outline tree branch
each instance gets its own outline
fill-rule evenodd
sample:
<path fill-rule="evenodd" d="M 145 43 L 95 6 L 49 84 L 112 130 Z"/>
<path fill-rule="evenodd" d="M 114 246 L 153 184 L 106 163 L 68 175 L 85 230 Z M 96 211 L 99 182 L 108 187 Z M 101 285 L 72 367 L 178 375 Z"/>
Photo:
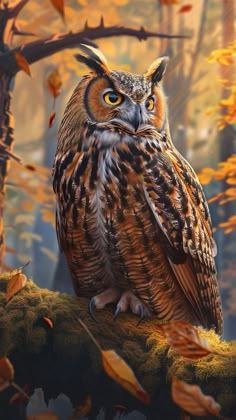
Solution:
<path fill-rule="evenodd" d="M 0 66 L 3 67 L 12 74 L 16 74 L 20 69 L 14 59 L 10 58 L 13 54 L 14 51 L 19 51 L 25 58 L 29 64 L 36 62 L 46 57 L 56 53 L 66 48 L 75 48 L 81 43 L 87 43 L 88 45 L 97 46 L 92 40 L 116 36 L 130 36 L 138 38 L 140 41 L 145 40 L 151 37 L 162 38 L 188 38 L 188 36 L 180 35 L 172 35 L 148 31 L 142 27 L 139 29 L 135 29 L 127 27 L 119 27 L 115 26 L 105 27 L 102 18 L 100 25 L 96 27 L 90 27 L 86 24 L 83 30 L 74 32 L 62 33 L 52 35 L 46 38 L 24 44 L 16 49 L 3 54 L 0 58 Z"/>
<path fill-rule="evenodd" d="M 12 7 L 8 9 L 8 17 L 11 18 L 16 18 L 24 7 L 29 1 L 30 0 L 20 0 Z"/>
<path fill-rule="evenodd" d="M 236 409 L 236 342 L 232 342 L 230 357 L 222 357 L 212 354 L 196 362 L 180 357 L 161 337 L 156 336 L 147 344 L 147 340 L 157 329 L 158 319 L 144 320 L 138 327 L 136 317 L 130 314 L 123 314 L 114 323 L 112 310 L 104 309 L 96 315 L 100 323 L 93 322 L 88 313 L 88 300 L 39 288 L 31 281 L 27 280 L 25 287 L 6 304 L 6 291 L 7 283 L 14 273 L 5 273 L 0 278 L 0 357 L 8 356 L 14 366 L 16 374 L 16 381 L 21 387 L 28 383 L 32 394 L 34 387 L 42 387 L 47 398 L 54 397 L 63 392 L 71 399 L 74 405 L 79 405 L 86 395 L 91 395 L 92 401 L 93 419 L 101 407 L 109 409 L 118 404 L 127 407 L 128 411 L 139 410 L 150 419 L 179 419 L 179 410 L 170 397 L 170 384 L 168 370 L 189 383 L 196 384 L 203 388 L 204 393 L 211 395 L 222 405 L 222 415 L 232 415 Z M 113 349 L 130 365 L 141 384 L 151 397 L 151 406 L 144 405 L 107 376 L 102 368 L 101 355 L 78 321 L 78 317 L 83 320 L 104 350 Z M 4 416 L 1 410 L 1 418 L 9 418 L 9 400 L 12 394 L 4 392 L 0 393 L 0 407 L 7 409 Z M 218 338 L 211 332 L 212 344 L 216 345 Z M 50 326 L 43 317 L 49 318 L 54 325 Z M 224 350 L 226 342 L 220 344 Z M 115 418 L 110 414 L 109 418 Z"/>

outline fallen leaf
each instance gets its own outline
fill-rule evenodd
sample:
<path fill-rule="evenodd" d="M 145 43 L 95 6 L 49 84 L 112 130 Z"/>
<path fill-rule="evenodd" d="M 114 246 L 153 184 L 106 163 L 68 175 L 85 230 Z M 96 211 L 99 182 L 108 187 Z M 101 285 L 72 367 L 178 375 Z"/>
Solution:
<path fill-rule="evenodd" d="M 47 88 L 49 92 L 53 97 L 53 98 L 57 98 L 60 95 L 61 91 L 62 82 L 58 69 L 55 69 L 48 75 L 46 83 Z"/>
<path fill-rule="evenodd" d="M 135 376 L 134 373 L 127 363 L 113 350 L 101 350 L 103 368 L 108 375 L 137 398 L 146 404 L 150 404 L 150 397 L 142 387 Z"/>
<path fill-rule="evenodd" d="M 30 164 L 26 164 L 25 167 L 27 169 L 31 171 L 36 171 L 36 167 L 34 165 Z"/>
<path fill-rule="evenodd" d="M 50 0 L 53 6 L 60 14 L 63 20 L 65 19 L 64 4 L 64 0 Z"/>
<path fill-rule="evenodd" d="M 15 59 L 19 67 L 26 73 L 30 76 L 31 76 L 31 73 L 30 69 L 29 64 L 25 58 L 24 58 L 22 54 L 21 54 L 17 51 L 14 52 Z"/>
<path fill-rule="evenodd" d="M 183 6 L 179 9 L 178 13 L 184 13 L 189 12 L 192 8 L 193 6 L 191 4 L 187 4 Z"/>
<path fill-rule="evenodd" d="M 59 420 L 59 418 L 55 413 L 51 412 L 48 411 L 48 412 L 39 413 L 31 415 L 26 417 L 27 420 Z"/>
<path fill-rule="evenodd" d="M 48 128 L 51 128 L 54 122 L 54 121 L 56 114 L 57 113 L 53 112 L 49 115 L 48 122 Z"/>
<path fill-rule="evenodd" d="M 174 402 L 182 408 L 182 409 L 195 416 L 204 416 L 211 415 L 218 416 L 221 408 L 221 407 L 214 399 L 213 397 L 204 395 L 201 390 L 199 386 L 195 385 L 190 385 L 183 381 L 172 375 L 171 395 Z"/>
<path fill-rule="evenodd" d="M 175 4 L 179 4 L 179 0 L 159 0 L 159 3 L 162 5 L 167 5 L 167 6 Z"/>
<path fill-rule="evenodd" d="M 27 279 L 25 275 L 20 272 L 17 273 L 11 277 L 7 284 L 6 297 L 6 302 L 7 302 L 18 292 L 25 286 Z"/>
<path fill-rule="evenodd" d="M 73 413 L 73 417 L 77 418 L 78 417 L 87 417 L 89 414 L 91 410 L 92 406 L 92 401 L 90 395 L 87 395 L 82 403 L 77 407 L 75 409 Z"/>
<path fill-rule="evenodd" d="M 46 317 L 44 317 L 42 318 L 46 325 L 47 324 L 51 330 L 54 326 L 53 322 L 50 318 Z"/>
<path fill-rule="evenodd" d="M 0 392 L 2 391 L 10 385 L 10 382 L 12 382 L 14 378 L 14 368 L 10 361 L 7 357 L 4 357 L 0 359 Z"/>
<path fill-rule="evenodd" d="M 216 353 L 211 347 L 207 340 L 199 336 L 196 328 L 191 324 L 186 321 L 170 321 L 169 323 L 163 324 L 159 326 L 160 331 L 164 335 L 168 342 L 174 349 L 177 353 L 184 357 L 192 359 L 198 359 L 206 356 L 212 353 Z"/>
<path fill-rule="evenodd" d="M 134 374 L 134 373 L 127 363 L 113 350 L 103 350 L 89 329 L 83 321 L 79 317 L 78 320 L 90 337 L 101 353 L 102 360 L 102 364 L 105 371 L 112 379 L 118 383 L 132 394 L 137 398 L 146 404 L 148 404 L 151 402 L 149 396 L 138 381 Z"/>
<path fill-rule="evenodd" d="M 10 398 L 9 403 L 12 404 L 18 404 L 22 402 L 26 401 L 30 398 L 28 396 L 28 398 L 21 392 L 17 392 Z M 28 394 L 29 392 L 29 385 L 27 384 L 22 388 L 24 392 L 24 393 Z"/>

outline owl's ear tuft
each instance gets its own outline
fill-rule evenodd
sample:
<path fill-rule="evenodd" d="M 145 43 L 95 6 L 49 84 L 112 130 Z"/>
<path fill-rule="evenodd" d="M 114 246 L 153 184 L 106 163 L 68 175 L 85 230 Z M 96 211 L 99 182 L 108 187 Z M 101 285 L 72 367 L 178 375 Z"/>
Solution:
<path fill-rule="evenodd" d="M 151 65 L 145 74 L 145 76 L 151 80 L 153 84 L 156 84 L 161 81 L 164 75 L 167 66 L 169 61 L 169 57 L 165 56 L 163 57 L 157 58 Z"/>
<path fill-rule="evenodd" d="M 93 71 L 98 75 L 102 75 L 107 74 L 111 71 L 110 70 L 107 64 L 107 61 L 105 57 L 100 50 L 84 44 L 80 44 L 78 47 L 82 50 L 82 54 L 78 54 L 74 57 L 79 61 L 84 63 Z"/>

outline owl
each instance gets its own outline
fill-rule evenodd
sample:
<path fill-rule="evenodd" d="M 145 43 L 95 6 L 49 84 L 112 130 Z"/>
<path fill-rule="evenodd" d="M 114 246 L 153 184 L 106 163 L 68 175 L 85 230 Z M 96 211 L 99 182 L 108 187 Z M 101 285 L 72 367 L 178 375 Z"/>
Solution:
<path fill-rule="evenodd" d="M 98 50 L 81 44 L 81 53 L 76 56 L 77 60 L 87 65 L 90 71 L 78 84 L 65 110 L 59 130 L 58 142 L 53 169 L 53 185 L 56 197 L 56 226 L 60 248 L 65 254 L 76 295 L 89 297 L 89 311 L 95 320 L 95 312 L 110 304 L 114 305 L 114 318 L 123 312 L 131 311 L 141 320 L 145 317 L 154 316 L 162 321 L 183 320 L 222 332 L 222 309 L 214 259 L 216 248 L 212 235 L 211 221 L 207 202 L 197 176 L 190 165 L 175 148 L 170 137 L 166 99 L 161 84 L 168 61 L 167 57 L 158 58 L 151 65 L 145 74 L 139 75 L 123 71 L 110 70 L 103 54 Z"/>

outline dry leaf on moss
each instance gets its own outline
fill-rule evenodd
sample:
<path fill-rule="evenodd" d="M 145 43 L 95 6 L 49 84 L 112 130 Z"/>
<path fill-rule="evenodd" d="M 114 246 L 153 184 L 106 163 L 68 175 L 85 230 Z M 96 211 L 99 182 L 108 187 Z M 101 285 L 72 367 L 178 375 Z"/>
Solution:
<path fill-rule="evenodd" d="M 31 76 L 31 73 L 30 69 L 29 64 L 25 58 L 17 51 L 14 52 L 15 59 L 19 67 L 26 73 L 30 76 Z"/>
<path fill-rule="evenodd" d="M 6 297 L 6 302 L 7 302 L 18 292 L 23 288 L 26 284 L 27 279 L 25 275 L 20 272 L 17 273 L 11 277 L 7 284 Z"/>
<path fill-rule="evenodd" d="M 138 381 L 132 370 L 126 362 L 113 350 L 107 350 L 105 351 L 101 350 L 102 357 L 102 361 L 103 367 L 105 371 L 112 379 L 118 383 L 132 394 L 137 398 L 146 404 L 150 404 L 150 398 L 149 396 Z"/>
<path fill-rule="evenodd" d="M 212 353 L 216 353 L 211 347 L 207 340 L 199 336 L 196 328 L 191 324 L 186 321 L 171 321 L 165 324 L 159 326 L 160 330 L 167 340 L 170 346 L 172 346 L 177 353 L 184 357 L 192 359 L 198 359 L 206 356 Z"/>
<path fill-rule="evenodd" d="M 74 418 L 87 417 L 89 414 L 91 410 L 92 406 L 92 401 L 90 395 L 87 395 L 83 402 L 77 407 L 75 409 L 73 413 L 72 418 Z"/>
<path fill-rule="evenodd" d="M 134 373 L 127 363 L 113 350 L 103 350 L 88 328 L 80 318 L 78 320 L 90 337 L 101 353 L 102 359 L 102 364 L 105 371 L 110 377 L 137 398 L 146 404 L 148 404 L 151 402 L 149 396 L 138 381 Z"/>
<path fill-rule="evenodd" d="M 4 357 L 0 359 L 0 392 L 2 391 L 10 385 L 14 378 L 14 368 L 10 361 L 7 357 Z"/>
<path fill-rule="evenodd" d="M 213 397 L 204 395 L 201 390 L 199 386 L 195 385 L 190 385 L 183 381 L 179 379 L 173 375 L 172 380 L 171 393 L 173 401 L 182 408 L 182 409 L 195 416 L 205 416 L 209 415 L 218 416 L 220 411 L 221 407 L 214 399 Z"/>
<path fill-rule="evenodd" d="M 53 329 L 54 325 L 52 320 L 51 319 L 47 317 L 44 317 L 42 318 L 45 323 L 46 324 L 47 324 L 49 328 Z"/>

